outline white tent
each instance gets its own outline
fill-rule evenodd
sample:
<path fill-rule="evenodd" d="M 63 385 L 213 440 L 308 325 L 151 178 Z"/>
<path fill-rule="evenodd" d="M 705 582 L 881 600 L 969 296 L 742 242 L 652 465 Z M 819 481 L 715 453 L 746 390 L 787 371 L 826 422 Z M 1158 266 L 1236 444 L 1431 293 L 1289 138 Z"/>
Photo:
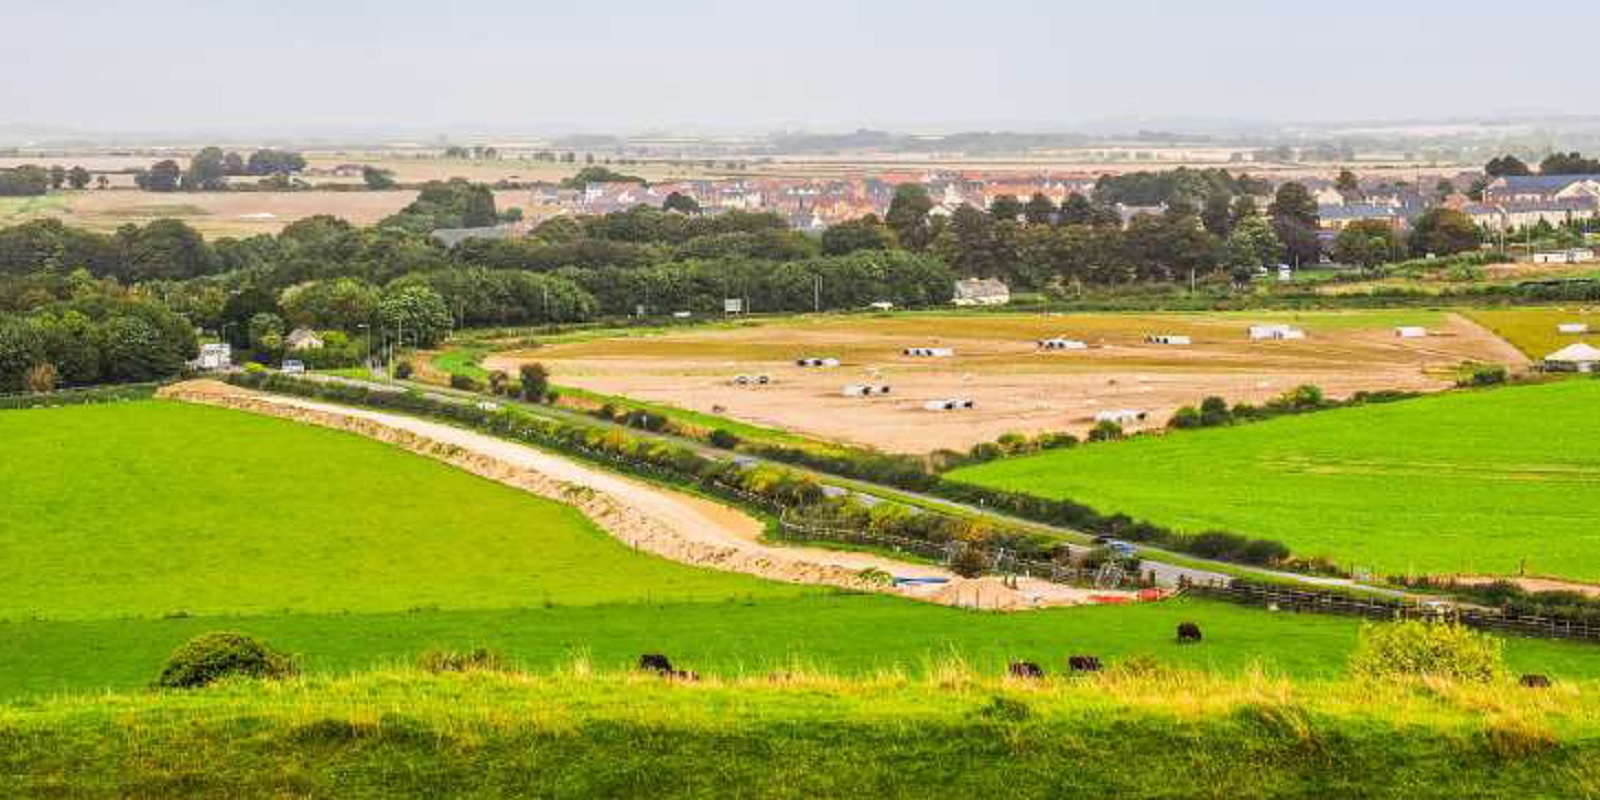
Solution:
<path fill-rule="evenodd" d="M 1422 338 L 1428 335 L 1427 329 L 1419 326 L 1402 326 L 1395 329 L 1396 336 L 1400 338 Z"/>
<path fill-rule="evenodd" d="M 1568 334 L 1583 334 L 1589 332 L 1589 325 L 1586 323 L 1562 323 L 1557 326 L 1559 333 Z"/>
<path fill-rule="evenodd" d="M 1097 412 L 1095 416 L 1096 422 L 1112 422 L 1126 426 L 1144 421 L 1147 415 L 1144 411 L 1128 409 L 1116 409 Z"/>
<path fill-rule="evenodd" d="M 1600 364 L 1600 349 L 1581 342 L 1566 346 L 1546 356 L 1543 363 L 1547 370 L 1560 371 L 1571 371 L 1588 373 L 1595 372 Z"/>
<path fill-rule="evenodd" d="M 1306 334 L 1301 330 L 1288 325 L 1280 324 L 1272 324 L 1270 325 L 1253 325 L 1249 327 L 1249 337 L 1253 340 L 1281 340 L 1304 339 Z"/>
<path fill-rule="evenodd" d="M 1085 350 L 1089 348 L 1086 343 L 1082 341 L 1063 338 L 1057 338 L 1042 340 L 1037 343 L 1039 348 L 1046 350 Z"/>

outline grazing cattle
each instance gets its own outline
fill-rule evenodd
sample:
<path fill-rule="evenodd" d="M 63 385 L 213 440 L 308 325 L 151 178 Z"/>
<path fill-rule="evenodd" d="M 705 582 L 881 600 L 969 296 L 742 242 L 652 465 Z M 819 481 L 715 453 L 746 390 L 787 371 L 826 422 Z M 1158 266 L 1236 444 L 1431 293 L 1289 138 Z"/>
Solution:
<path fill-rule="evenodd" d="M 669 676 L 674 673 L 670 660 L 665 655 L 657 654 L 644 654 L 639 658 L 638 669 L 642 671 L 655 672 L 659 674 Z"/>
<path fill-rule="evenodd" d="M 1551 685 L 1551 681 L 1546 675 L 1540 674 L 1524 674 L 1519 678 L 1519 683 L 1522 687 L 1529 688 L 1549 688 Z"/>
<path fill-rule="evenodd" d="M 1010 676 L 1019 678 L 1034 679 L 1044 678 L 1044 672 L 1038 664 L 1032 662 L 1022 661 L 1016 661 L 1009 664 L 1008 671 Z"/>
<path fill-rule="evenodd" d="M 663 676 L 672 680 L 676 680 L 686 682 L 697 682 L 701 679 L 697 672 L 680 670 L 674 670 L 669 672 L 663 673 Z"/>
<path fill-rule="evenodd" d="M 1202 641 L 1202 634 L 1198 625 L 1193 622 L 1183 622 L 1178 625 L 1177 630 L 1177 639 L 1179 643 L 1195 643 Z"/>
<path fill-rule="evenodd" d="M 1071 671 L 1076 672 L 1096 672 L 1101 671 L 1102 667 L 1101 661 L 1097 656 L 1089 655 L 1071 655 L 1068 660 L 1068 664 Z"/>

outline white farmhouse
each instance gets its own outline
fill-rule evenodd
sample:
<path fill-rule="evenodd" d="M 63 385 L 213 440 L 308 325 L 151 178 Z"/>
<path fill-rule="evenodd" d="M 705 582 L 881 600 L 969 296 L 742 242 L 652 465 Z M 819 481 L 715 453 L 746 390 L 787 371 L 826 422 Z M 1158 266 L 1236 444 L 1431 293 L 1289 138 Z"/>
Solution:
<path fill-rule="evenodd" d="M 1000 280 L 972 278 L 956 281 L 953 303 L 958 306 L 987 306 L 1008 304 L 1011 296 L 1008 286 Z"/>

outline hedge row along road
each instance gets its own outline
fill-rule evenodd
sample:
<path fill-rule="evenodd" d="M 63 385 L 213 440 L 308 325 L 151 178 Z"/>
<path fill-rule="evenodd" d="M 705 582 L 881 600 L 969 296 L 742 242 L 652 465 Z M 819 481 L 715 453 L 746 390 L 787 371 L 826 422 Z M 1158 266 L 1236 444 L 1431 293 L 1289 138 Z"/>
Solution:
<path fill-rule="evenodd" d="M 1402 596 L 1402 592 L 1363 585 L 1348 579 L 1307 575 L 1212 561 L 1143 545 L 1139 547 L 1144 569 L 1153 573 L 1158 583 L 1171 586 L 1183 579 L 1193 582 L 1218 582 L 1237 577 L 1316 588 L 1354 589 L 1386 596 Z M 797 465 L 740 454 L 741 458 L 806 475 L 821 483 L 850 491 L 873 501 L 894 502 L 937 511 L 981 518 L 1000 526 L 1052 534 L 1072 545 L 1086 545 L 1090 537 L 1082 532 L 1027 520 L 936 496 L 823 473 Z M 616 429 L 635 437 L 659 439 L 689 448 L 709 457 L 728 458 L 730 454 L 694 439 L 648 431 L 598 419 L 579 412 L 508 400 L 473 392 L 410 382 L 398 382 L 436 399 L 464 403 L 487 399 L 525 411 L 566 422 Z M 311 379 L 329 380 L 380 390 L 394 388 L 394 383 L 316 376 Z"/>
<path fill-rule="evenodd" d="M 404 415 L 252 391 L 213 381 L 192 381 L 162 389 L 161 397 L 286 418 L 360 434 L 444 461 L 484 477 L 578 507 L 605 530 L 634 547 L 689 565 L 747 573 L 781 581 L 832 585 L 848 589 L 892 592 L 945 604 L 1008 610 L 1089 603 L 1090 595 L 1126 594 L 1076 588 L 1036 579 L 1022 579 L 1014 590 L 995 578 L 963 579 L 941 568 L 908 563 L 873 554 L 819 549 L 768 546 L 758 541 L 764 527 L 758 520 L 722 505 L 627 478 L 521 444 L 429 420 Z M 874 569 L 905 577 L 944 578 L 949 582 L 933 590 L 895 587 L 861 578 L 862 571 Z"/>

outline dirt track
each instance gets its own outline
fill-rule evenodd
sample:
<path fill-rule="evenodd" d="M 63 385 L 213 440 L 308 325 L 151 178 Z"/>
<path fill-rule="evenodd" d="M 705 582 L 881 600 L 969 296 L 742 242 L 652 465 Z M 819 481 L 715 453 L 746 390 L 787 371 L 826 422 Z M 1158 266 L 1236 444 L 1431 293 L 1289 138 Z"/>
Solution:
<path fill-rule="evenodd" d="M 1024 578 L 1014 590 L 993 579 L 963 579 L 940 568 L 901 562 L 875 555 L 808 548 L 777 547 L 761 543 L 762 523 L 733 509 L 695 497 L 635 481 L 526 446 L 423 419 L 296 398 L 253 392 L 215 381 L 191 381 L 162 389 L 160 397 L 279 417 L 364 435 L 456 466 L 472 473 L 579 508 L 604 530 L 633 547 L 690 565 L 746 573 L 780 581 L 829 585 L 855 590 L 894 593 L 949 605 L 1001 610 L 1016 610 L 1087 603 L 1092 595 L 1126 596 L 1118 592 L 1085 590 Z M 870 566 L 903 577 L 942 577 L 950 580 L 945 586 L 919 590 L 904 590 L 861 579 L 860 572 Z"/>

